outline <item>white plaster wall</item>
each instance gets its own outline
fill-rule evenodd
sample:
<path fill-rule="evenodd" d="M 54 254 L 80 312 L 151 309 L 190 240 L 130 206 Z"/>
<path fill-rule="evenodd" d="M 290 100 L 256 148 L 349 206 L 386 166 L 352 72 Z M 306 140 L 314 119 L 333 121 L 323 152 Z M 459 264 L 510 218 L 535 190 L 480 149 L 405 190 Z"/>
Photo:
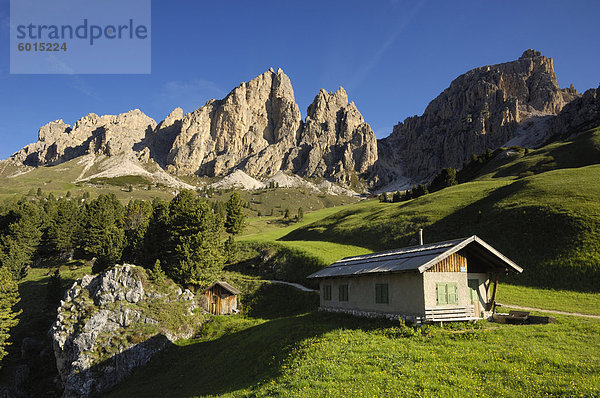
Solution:
<path fill-rule="evenodd" d="M 424 306 L 423 275 L 416 272 L 409 273 L 385 274 L 325 279 L 320 281 L 320 303 L 322 308 L 331 308 L 401 314 L 424 314 Z M 375 285 L 379 283 L 388 283 L 389 304 L 375 303 Z M 348 284 L 348 302 L 339 302 L 339 288 L 340 284 Z M 328 301 L 324 300 L 324 288 L 327 284 L 331 285 L 332 299 Z"/>

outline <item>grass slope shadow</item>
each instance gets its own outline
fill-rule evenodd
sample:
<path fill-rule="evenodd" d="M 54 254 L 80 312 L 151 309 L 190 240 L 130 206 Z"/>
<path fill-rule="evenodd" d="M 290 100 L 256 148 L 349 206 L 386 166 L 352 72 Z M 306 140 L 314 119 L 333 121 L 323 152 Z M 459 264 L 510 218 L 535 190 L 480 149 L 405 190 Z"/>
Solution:
<path fill-rule="evenodd" d="M 107 396 L 116 397 L 143 396 L 150 397 L 220 395 L 248 389 L 267 383 L 281 375 L 282 369 L 293 350 L 304 340 L 320 336 L 330 331 L 342 328 L 367 330 L 373 330 L 389 324 L 389 321 L 365 320 L 347 315 L 312 313 L 272 319 L 208 341 L 191 341 L 185 345 L 177 345 L 156 356 L 146 367 L 135 372 L 125 383 L 114 390 Z M 240 322 L 258 322 L 255 320 L 238 318 Z"/>

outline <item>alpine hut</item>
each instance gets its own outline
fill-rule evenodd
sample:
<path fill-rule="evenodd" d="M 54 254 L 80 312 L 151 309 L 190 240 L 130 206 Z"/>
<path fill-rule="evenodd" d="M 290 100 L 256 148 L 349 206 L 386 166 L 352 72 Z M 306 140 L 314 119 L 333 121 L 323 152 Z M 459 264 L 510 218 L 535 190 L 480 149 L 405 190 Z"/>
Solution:
<path fill-rule="evenodd" d="M 365 316 L 384 316 L 416 323 L 472 320 L 490 317 L 494 305 L 499 273 L 522 272 L 522 268 L 478 237 L 474 235 L 471 237 L 351 257 L 344 258 L 307 277 L 319 280 L 320 290 L 320 310 L 344 312 Z"/>
<path fill-rule="evenodd" d="M 204 306 L 205 310 L 212 314 L 221 315 L 229 314 L 237 311 L 237 295 L 241 294 L 240 291 L 228 283 L 223 281 L 217 281 L 201 293 L 204 297 Z"/>

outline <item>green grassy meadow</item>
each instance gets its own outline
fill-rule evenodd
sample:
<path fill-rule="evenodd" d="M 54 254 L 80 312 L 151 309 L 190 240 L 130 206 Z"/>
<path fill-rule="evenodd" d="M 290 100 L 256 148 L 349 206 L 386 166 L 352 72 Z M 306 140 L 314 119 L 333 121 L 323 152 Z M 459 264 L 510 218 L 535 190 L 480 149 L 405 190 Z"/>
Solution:
<path fill-rule="evenodd" d="M 114 397 L 145 396 L 189 397 L 193 396 L 246 397 L 288 396 L 307 397 L 370 397 L 413 396 L 430 397 L 476 396 L 489 397 L 576 396 L 598 396 L 600 390 L 596 377 L 600 370 L 600 322 L 560 316 L 557 324 L 518 326 L 490 324 L 462 325 L 447 329 L 434 326 L 418 330 L 395 324 L 347 316 L 313 313 L 269 319 L 245 318 L 237 315 L 216 320 L 214 325 L 207 327 L 207 337 L 180 342 L 157 357 L 144 369 L 140 369 L 107 396 Z M 224 333 L 211 332 L 210 327 L 228 331 Z"/>

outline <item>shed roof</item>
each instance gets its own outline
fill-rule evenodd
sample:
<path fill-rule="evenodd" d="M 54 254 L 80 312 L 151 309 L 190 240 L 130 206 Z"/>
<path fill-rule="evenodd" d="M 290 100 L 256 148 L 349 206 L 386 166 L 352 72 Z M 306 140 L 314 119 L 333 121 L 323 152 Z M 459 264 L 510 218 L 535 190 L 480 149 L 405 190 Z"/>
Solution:
<path fill-rule="evenodd" d="M 443 259 L 460 250 L 465 249 L 476 255 L 491 268 L 501 270 L 508 270 L 521 273 L 522 268 L 475 235 L 469 237 L 424 245 L 414 246 L 358 256 L 344 258 L 319 271 L 308 276 L 308 278 L 319 278 L 368 274 L 392 273 L 396 272 L 415 271 L 422 273 Z"/>
<path fill-rule="evenodd" d="M 228 283 L 224 281 L 217 281 L 210 286 L 201 293 L 204 293 L 209 290 L 211 290 L 214 286 L 218 285 L 220 286 L 231 293 L 235 295 L 241 294 L 241 292 L 237 289 Z"/>

